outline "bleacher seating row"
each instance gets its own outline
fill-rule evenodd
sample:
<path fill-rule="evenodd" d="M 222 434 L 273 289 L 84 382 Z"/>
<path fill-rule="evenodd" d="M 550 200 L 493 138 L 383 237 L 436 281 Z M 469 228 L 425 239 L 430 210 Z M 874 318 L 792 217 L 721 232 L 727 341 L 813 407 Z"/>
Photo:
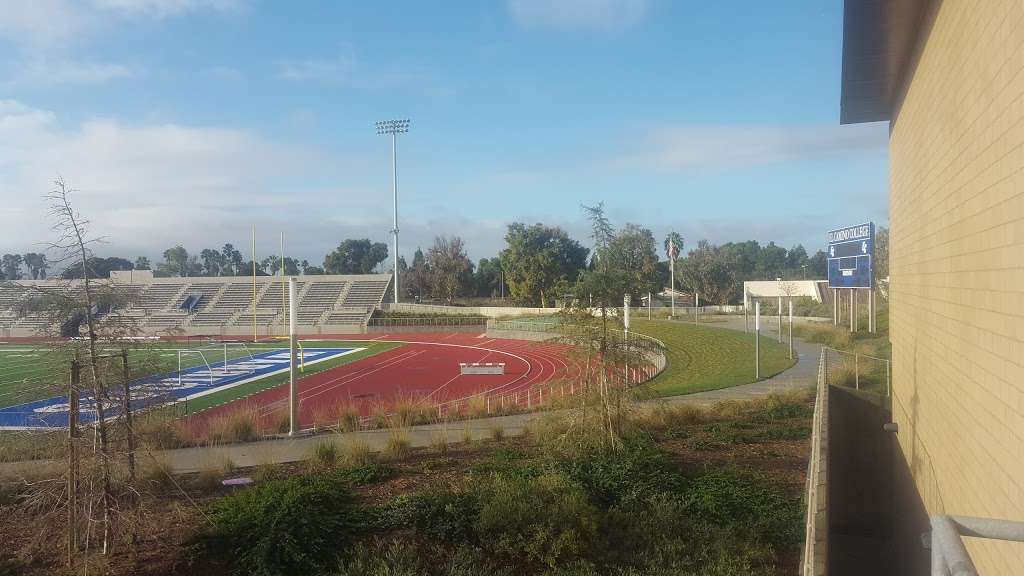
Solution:
<path fill-rule="evenodd" d="M 251 326 L 264 327 L 278 326 L 282 334 L 287 325 L 287 280 L 280 277 L 257 277 L 255 284 L 255 308 L 253 278 L 244 277 L 155 278 L 148 273 L 135 272 L 126 279 L 115 273 L 110 280 L 100 281 L 117 289 L 121 302 L 113 309 L 96 315 L 102 319 L 105 315 L 109 326 L 133 326 L 151 334 L 170 330 L 221 331 L 241 330 Z M 373 309 L 381 303 L 391 283 L 391 274 L 351 275 L 302 276 L 297 283 L 297 324 L 301 327 L 317 327 L 327 333 L 334 326 L 348 331 L 365 326 Z M 42 333 L 53 321 L 47 314 L 24 311 L 24 304 L 47 289 L 76 290 L 76 285 L 55 281 L 0 282 L 0 329 L 7 335 L 31 335 L 23 332 Z"/>

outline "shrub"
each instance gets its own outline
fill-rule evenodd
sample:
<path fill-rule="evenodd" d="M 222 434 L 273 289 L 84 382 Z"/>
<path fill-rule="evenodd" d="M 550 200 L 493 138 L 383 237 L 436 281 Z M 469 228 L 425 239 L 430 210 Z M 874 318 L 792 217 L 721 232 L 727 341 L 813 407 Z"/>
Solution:
<path fill-rule="evenodd" d="M 389 458 L 396 460 L 406 457 L 411 450 L 411 446 L 408 435 L 404 429 L 390 429 L 383 453 Z"/>
<path fill-rule="evenodd" d="M 636 434 L 625 438 L 619 450 L 592 449 L 555 457 L 549 461 L 549 467 L 579 483 L 595 503 L 607 506 L 621 502 L 639 499 L 650 493 L 677 490 L 682 486 L 683 478 L 671 465 L 669 459 L 648 436 Z"/>
<path fill-rule="evenodd" d="M 769 439 L 774 440 L 796 440 L 810 438 L 812 430 L 810 426 L 805 424 L 782 423 L 769 428 L 766 434 Z"/>
<path fill-rule="evenodd" d="M 142 481 L 159 490 L 170 490 L 175 486 L 172 477 L 172 469 L 166 461 L 153 458 L 148 458 L 140 462 L 141 477 Z"/>
<path fill-rule="evenodd" d="M 332 573 L 336 576 L 416 576 L 425 573 L 416 548 L 401 542 L 393 541 L 389 543 L 377 540 L 369 543 L 359 543 L 352 550 L 340 563 L 337 571 Z"/>
<path fill-rule="evenodd" d="M 441 455 L 446 455 L 449 450 L 447 430 L 445 427 L 440 434 L 433 435 L 431 438 L 431 446 L 434 451 Z"/>
<path fill-rule="evenodd" d="M 333 468 L 337 464 L 340 458 L 338 447 L 334 442 L 329 440 L 325 441 L 322 440 L 315 445 L 313 449 L 310 461 L 311 467 L 325 469 Z"/>
<path fill-rule="evenodd" d="M 169 449 L 178 448 L 192 444 L 194 440 L 191 432 L 182 421 L 169 419 L 163 413 L 155 412 L 151 414 L 145 414 L 133 421 L 133 429 L 140 444 L 152 449 Z"/>
<path fill-rule="evenodd" d="M 254 406 L 248 405 L 231 411 L 224 415 L 213 418 L 209 421 L 207 432 L 207 438 L 209 442 L 215 444 L 224 443 L 245 442 L 255 440 L 258 436 L 258 409 Z"/>
<path fill-rule="evenodd" d="M 334 560 L 365 525 L 365 516 L 354 504 L 345 482 L 332 475 L 320 475 L 271 481 L 228 496 L 212 505 L 209 515 L 214 525 L 200 536 L 200 547 L 207 555 L 234 559 L 238 572 L 260 576 L 316 573 Z"/>
<path fill-rule="evenodd" d="M 285 477 L 285 470 L 281 465 L 267 462 L 258 464 L 254 468 L 252 474 L 254 481 L 258 483 L 264 483 L 273 480 L 280 479 Z"/>
<path fill-rule="evenodd" d="M 684 501 L 687 510 L 692 516 L 714 524 L 734 527 L 774 546 L 776 550 L 791 549 L 802 540 L 802 515 L 799 500 L 787 496 L 777 482 L 727 469 L 715 469 L 693 479 L 685 492 Z"/>
<path fill-rule="evenodd" d="M 597 545 L 599 514 L 579 485 L 560 475 L 545 475 L 535 479 L 498 476 L 494 476 L 479 489 L 480 509 L 474 527 L 482 547 L 498 556 L 521 565 L 545 566 L 551 568 L 585 557 L 590 548 Z"/>
<path fill-rule="evenodd" d="M 489 477 L 493 475 L 514 476 L 529 478 L 535 478 L 541 475 L 543 471 L 535 464 L 522 461 L 525 456 L 520 450 L 504 448 L 493 451 L 487 461 L 470 466 L 470 473 L 478 477 Z"/>
<path fill-rule="evenodd" d="M 492 440 L 496 441 L 500 441 L 504 439 L 505 435 L 505 431 L 503 427 L 495 425 L 490 428 L 490 435 Z"/>
<path fill-rule="evenodd" d="M 361 428 L 361 419 L 358 410 L 351 406 L 345 405 L 338 408 L 338 427 L 341 432 L 350 432 L 358 430 Z"/>
<path fill-rule="evenodd" d="M 351 486 L 360 486 L 370 484 L 381 480 L 389 476 L 390 470 L 377 464 L 372 463 L 344 469 L 333 472 L 334 477 L 343 482 Z"/>
<path fill-rule="evenodd" d="M 474 526 L 479 510 L 479 500 L 475 493 L 468 491 L 450 491 L 439 490 L 398 498 L 386 513 L 385 523 L 391 527 L 414 526 L 421 535 L 432 539 L 450 543 L 471 542 L 475 540 Z"/>
<path fill-rule="evenodd" d="M 391 426 L 402 427 L 406 427 L 421 424 L 429 423 L 435 419 L 436 413 L 436 409 L 422 400 L 411 397 L 404 396 L 400 396 L 392 400 L 390 407 L 392 412 L 388 417 Z"/>
<path fill-rule="evenodd" d="M 342 452 L 343 460 L 347 466 L 358 467 L 373 464 L 376 460 L 376 456 L 372 449 L 365 441 L 358 439 L 351 439 L 343 445 Z"/>
<path fill-rule="evenodd" d="M 807 418 L 813 414 L 813 408 L 808 405 L 808 392 L 804 390 L 794 390 L 782 393 L 773 393 L 763 398 L 750 401 L 754 419 L 760 421 L 767 421 L 794 418 Z"/>

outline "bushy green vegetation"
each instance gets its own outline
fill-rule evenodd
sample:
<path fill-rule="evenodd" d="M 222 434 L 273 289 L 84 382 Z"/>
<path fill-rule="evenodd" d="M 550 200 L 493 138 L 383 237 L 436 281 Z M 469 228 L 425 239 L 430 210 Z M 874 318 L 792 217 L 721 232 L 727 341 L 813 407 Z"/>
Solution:
<path fill-rule="evenodd" d="M 198 537 L 197 546 L 201 554 L 209 558 L 220 559 L 230 558 L 237 573 L 261 576 L 320 573 L 370 525 L 370 517 L 353 499 L 350 490 L 352 485 L 377 478 L 379 473 L 374 469 L 355 469 L 337 473 L 333 472 L 271 480 L 247 490 L 235 493 L 215 502 L 207 513 L 213 524 Z"/>
<path fill-rule="evenodd" d="M 337 574 L 455 574 L 451 566 L 431 560 L 439 555 L 462 558 L 463 566 L 475 566 L 475 573 L 518 574 L 774 574 L 779 555 L 790 553 L 798 547 L 802 531 L 800 499 L 790 496 L 770 478 L 726 468 L 687 474 L 647 435 L 639 434 L 626 438 L 622 449 L 614 452 L 587 451 L 571 455 L 557 450 L 537 459 L 517 458 L 516 454 L 498 453 L 477 469 L 472 480 L 454 489 L 437 490 L 395 500 L 382 514 L 383 531 L 414 528 L 419 554 L 398 554 L 379 539 L 371 546 L 379 555 L 370 563 L 365 546 L 353 549 Z"/>
<path fill-rule="evenodd" d="M 201 541 L 208 554 L 233 558 L 239 573 L 267 576 L 283 574 L 315 573 L 329 564 L 339 548 L 344 548 L 359 530 L 361 518 L 345 483 L 330 475 L 277 480 L 231 495 L 216 503 L 210 513 L 214 525 Z"/>
<path fill-rule="evenodd" d="M 586 439 L 594 422 L 551 415 L 545 434 L 532 432 L 527 441 L 499 444 L 457 477 L 369 501 L 352 495 L 361 485 L 378 494 L 382 480 L 394 488 L 408 482 L 375 465 L 347 469 L 328 454 L 318 458 L 333 465 L 304 468 L 305 475 L 281 480 L 277 475 L 252 489 L 228 496 L 211 507 L 214 528 L 204 531 L 198 550 L 208 558 L 233 558 L 232 567 L 239 572 L 264 575 L 303 573 L 342 576 L 445 576 L 542 574 L 552 576 L 617 576 L 778 575 L 795 559 L 802 536 L 802 505 L 792 486 L 763 471 L 730 464 L 694 465 L 666 446 L 687 447 L 692 439 L 718 435 L 719 443 L 698 454 L 730 449 L 730 445 L 805 438 L 812 409 L 803 391 L 746 402 L 727 402 L 708 410 L 674 404 L 626 416 L 615 449 Z M 440 462 L 453 462 L 446 450 Z"/>
<path fill-rule="evenodd" d="M 635 319 L 632 323 L 632 331 L 654 337 L 664 342 L 668 348 L 668 366 L 664 372 L 640 389 L 639 394 L 653 396 L 671 396 L 721 388 L 753 382 L 755 374 L 753 362 L 754 354 L 754 336 L 739 331 L 681 322 Z M 773 376 L 792 366 L 794 362 L 788 358 L 788 347 L 762 334 L 761 343 L 761 375 L 765 378 Z"/>

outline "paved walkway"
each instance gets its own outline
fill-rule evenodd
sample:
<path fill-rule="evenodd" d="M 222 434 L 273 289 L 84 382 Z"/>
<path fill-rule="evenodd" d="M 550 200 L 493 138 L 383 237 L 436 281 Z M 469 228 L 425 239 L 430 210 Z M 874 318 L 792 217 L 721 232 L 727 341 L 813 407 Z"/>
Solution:
<path fill-rule="evenodd" d="M 358 432 L 286 438 L 211 447 L 186 448 L 139 454 L 141 464 L 152 464 L 154 459 L 163 463 L 177 474 L 222 468 L 229 461 L 234 467 L 247 467 L 265 464 L 294 462 L 307 459 L 317 445 L 324 442 L 331 442 L 341 446 L 354 441 L 367 443 L 374 450 L 383 450 L 387 441 L 390 430 L 371 430 Z M 812 387 L 815 382 L 820 346 L 794 339 L 794 347 L 798 355 L 798 362 L 794 367 L 774 377 L 757 382 L 716 390 L 643 401 L 652 406 L 663 402 L 708 405 L 725 400 L 746 400 L 785 390 Z M 468 433 L 475 441 L 491 437 L 492 431 L 499 428 L 508 436 L 520 435 L 530 423 L 546 416 L 549 412 L 527 413 L 440 424 L 414 426 L 407 430 L 406 436 L 412 447 L 427 447 L 445 437 L 448 443 L 460 443 Z M 45 474 L 51 471 L 60 472 L 63 463 L 51 461 L 0 463 L 0 477 Z M 777 320 L 763 319 L 762 338 L 777 338 Z M 726 322 L 710 325 L 714 327 L 744 330 L 743 317 L 728 317 Z"/>

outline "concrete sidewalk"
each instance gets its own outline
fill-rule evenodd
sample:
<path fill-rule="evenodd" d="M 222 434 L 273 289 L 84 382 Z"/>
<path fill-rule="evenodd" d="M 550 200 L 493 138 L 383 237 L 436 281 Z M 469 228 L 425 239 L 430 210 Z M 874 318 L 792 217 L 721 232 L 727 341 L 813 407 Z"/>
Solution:
<path fill-rule="evenodd" d="M 347 442 L 364 442 L 374 450 L 383 450 L 390 432 L 386 430 L 370 430 L 339 434 L 324 434 L 209 447 L 199 447 L 139 453 L 138 459 L 143 466 L 157 460 L 178 474 L 221 468 L 229 461 L 235 468 L 306 460 L 319 443 L 330 442 L 342 446 Z M 644 405 L 654 406 L 663 403 L 684 403 L 704 406 L 725 400 L 747 400 L 786 390 L 812 387 L 816 379 L 820 345 L 810 344 L 794 339 L 794 347 L 799 359 L 792 368 L 769 379 L 716 390 L 643 401 Z M 490 438 L 493 430 L 500 428 L 508 436 L 520 435 L 530 423 L 546 416 L 552 412 L 532 412 L 520 414 L 410 427 L 405 434 L 412 447 L 426 447 L 445 437 L 450 444 L 461 442 L 468 433 L 474 440 Z M 41 475 L 62 470 L 63 462 L 38 461 L 0 464 L 0 477 Z M 740 317 L 727 317 L 726 322 L 708 325 L 716 328 L 744 330 L 744 320 Z M 777 323 L 768 328 L 763 318 L 762 338 L 769 339 L 777 338 Z"/>

